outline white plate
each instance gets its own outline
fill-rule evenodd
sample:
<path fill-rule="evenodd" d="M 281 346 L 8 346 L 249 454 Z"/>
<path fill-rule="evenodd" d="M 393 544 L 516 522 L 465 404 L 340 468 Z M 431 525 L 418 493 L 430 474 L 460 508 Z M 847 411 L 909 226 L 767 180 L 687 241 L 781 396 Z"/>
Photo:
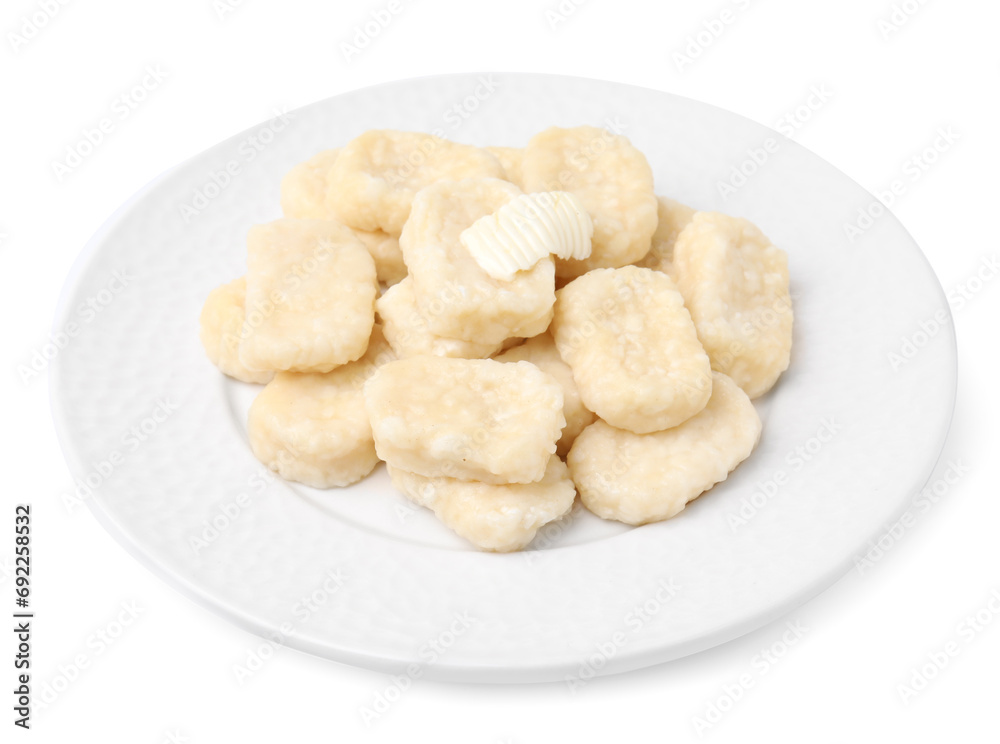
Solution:
<path fill-rule="evenodd" d="M 56 426 L 74 478 L 102 482 L 87 500 L 100 521 L 133 555 L 186 594 L 254 632 L 330 659 L 394 672 L 416 662 L 424 676 L 469 681 L 538 681 L 635 669 L 709 648 L 768 623 L 824 589 L 845 572 L 925 482 L 941 450 L 952 413 L 956 374 L 954 330 L 942 290 L 919 249 L 892 215 L 881 216 L 854 244 L 843 228 L 875 199 L 844 175 L 792 141 L 737 115 L 664 93 L 582 78 L 498 74 L 493 94 L 472 74 L 404 81 L 347 94 L 294 111 L 287 124 L 272 122 L 225 141 L 162 176 L 118 212 L 92 241 L 65 289 L 55 329 L 76 323 L 76 335 L 61 353 L 51 379 Z M 244 272 L 247 226 L 279 216 L 279 179 L 295 163 L 371 128 L 440 129 L 456 141 L 517 146 L 546 126 L 618 122 L 653 165 L 658 191 L 698 207 L 746 216 L 789 253 L 796 315 L 792 367 L 770 394 L 757 402 L 765 430 L 758 450 L 733 476 L 669 521 L 632 530 L 583 514 L 541 537 L 542 549 L 510 556 L 478 553 L 391 490 L 383 470 L 351 489 L 323 492 L 262 477 L 245 439 L 245 411 L 256 389 L 224 378 L 205 359 L 196 334 L 199 309 L 211 288 Z M 717 188 L 752 152 L 768 158 L 727 201 Z M 741 527 L 732 521 L 758 488 L 779 478 L 783 482 Z M 920 348 L 901 366 L 890 361 L 906 339 Z M 197 191 L 207 198 L 196 216 L 187 210 Z M 91 317 L 80 305 L 93 296 L 101 310 Z M 115 270 L 132 277 L 109 288 Z M 225 525 L 210 542 L 210 523 Z M 209 543 L 196 552 L 192 537 Z"/>

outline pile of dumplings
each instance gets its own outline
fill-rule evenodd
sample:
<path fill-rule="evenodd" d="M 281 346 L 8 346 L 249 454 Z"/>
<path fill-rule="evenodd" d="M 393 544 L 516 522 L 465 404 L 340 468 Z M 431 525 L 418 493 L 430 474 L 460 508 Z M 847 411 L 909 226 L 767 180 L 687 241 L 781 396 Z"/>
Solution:
<path fill-rule="evenodd" d="M 249 438 L 255 457 L 284 478 L 324 490 L 363 480 L 383 460 L 394 486 L 480 550 L 507 552 L 527 547 L 541 527 L 570 513 L 576 499 L 601 518 L 637 525 L 671 518 L 750 456 L 761 435 L 761 421 L 750 400 L 769 391 L 789 364 L 793 320 L 786 255 L 747 220 L 693 209 L 655 193 L 652 170 L 644 155 L 622 136 L 585 126 L 544 130 L 522 148 L 469 146 L 422 133 L 370 130 L 339 149 L 327 150 L 292 168 L 281 182 L 282 219 L 248 229 L 246 275 L 212 291 L 201 313 L 201 339 L 208 357 L 226 376 L 264 386 L 248 411 Z"/>

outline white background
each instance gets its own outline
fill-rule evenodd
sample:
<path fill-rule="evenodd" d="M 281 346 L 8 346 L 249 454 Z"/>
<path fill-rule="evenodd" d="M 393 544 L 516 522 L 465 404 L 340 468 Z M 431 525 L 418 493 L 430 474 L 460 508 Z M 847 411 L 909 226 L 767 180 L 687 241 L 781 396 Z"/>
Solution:
<path fill-rule="evenodd" d="M 998 79 L 1000 6 L 988 0 L 910 1 L 889 32 L 892 0 L 721 0 L 681 3 L 632 0 L 565 2 L 566 19 L 545 16 L 559 1 L 399 0 L 402 9 L 364 51 L 347 61 L 340 47 L 383 1 L 343 3 L 247 0 L 229 11 L 211 0 L 68 2 L 26 44 L 11 36 L 47 3 L 8 0 L 0 13 L 0 90 L 5 110 L 0 125 L 0 316 L 2 325 L 4 524 L 13 523 L 13 503 L 29 501 L 34 508 L 34 694 L 57 682 L 64 691 L 17 736 L 47 742 L 401 741 L 500 742 L 696 740 L 699 718 L 716 722 L 701 735 L 716 741 L 979 740 L 996 728 L 1000 615 L 989 608 L 992 591 L 1000 598 L 1000 502 L 996 483 L 997 339 L 1000 281 L 975 281 L 983 259 L 997 254 Z M 935 478 L 943 477 L 949 459 L 969 469 L 931 509 L 920 509 L 870 570 L 856 571 L 785 619 L 721 647 L 665 666 L 595 682 L 574 696 L 565 686 L 459 686 L 419 681 L 370 728 L 359 714 L 389 682 L 386 677 L 281 649 L 243 685 L 232 674 L 262 642 L 195 605 L 153 577 L 112 540 L 85 509 L 68 511 L 59 498 L 72 485 L 52 431 L 45 377 L 24 383 L 16 370 L 46 341 L 62 282 L 83 244 L 119 204 L 159 173 L 229 136 L 271 117 L 274 106 L 296 107 L 348 90 L 404 77 L 467 71 L 528 71 L 571 74 L 632 83 L 697 98 L 773 126 L 807 102 L 813 85 L 833 95 L 795 131 L 795 138 L 873 191 L 903 179 L 907 190 L 892 207 L 926 253 L 948 293 L 980 289 L 952 306 L 959 335 L 959 394 L 952 432 Z M 60 180 L 51 166 L 156 64 L 168 75 L 114 130 L 77 169 Z M 951 641 L 960 651 L 907 706 L 897 687 Z M 691 64 L 679 65 L 674 55 L 726 7 L 734 17 Z M 959 138 L 915 181 L 911 162 L 948 126 Z M 2 608 L 12 606 L 13 536 L 4 525 L 0 542 Z M 114 625 L 124 603 L 136 603 L 140 616 L 107 646 L 95 634 Z M 13 683 L 11 633 L 2 644 L 3 690 Z M 798 621 L 806 633 L 790 647 L 780 645 L 786 621 Z M 82 653 L 88 666 L 64 686 L 65 672 Z M 12 698 L 3 698 L 3 730 L 12 730 Z M 979 612 L 984 624 L 970 635 L 964 619 Z M 753 684 L 737 695 L 727 693 L 742 676 Z M 758 655 L 776 644 L 774 664 Z"/>

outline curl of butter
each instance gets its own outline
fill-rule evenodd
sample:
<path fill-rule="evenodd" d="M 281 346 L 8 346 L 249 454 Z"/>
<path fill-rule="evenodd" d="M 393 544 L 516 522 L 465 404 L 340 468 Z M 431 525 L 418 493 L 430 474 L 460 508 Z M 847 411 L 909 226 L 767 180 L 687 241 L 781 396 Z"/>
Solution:
<path fill-rule="evenodd" d="M 564 259 L 582 259 L 590 256 L 592 248 L 593 222 L 579 198 L 568 192 L 553 191 L 525 194 L 514 199 L 492 214 L 481 218 L 460 234 L 460 243 L 466 247 L 479 265 L 494 279 L 511 280 L 517 271 L 530 269 L 541 259 L 551 254 Z"/>

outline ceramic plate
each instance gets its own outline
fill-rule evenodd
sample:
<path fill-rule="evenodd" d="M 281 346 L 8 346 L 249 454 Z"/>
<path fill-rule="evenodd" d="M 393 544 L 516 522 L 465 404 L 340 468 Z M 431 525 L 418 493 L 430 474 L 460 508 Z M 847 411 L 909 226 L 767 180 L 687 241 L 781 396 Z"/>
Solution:
<path fill-rule="evenodd" d="M 278 117 L 215 146 L 165 174 L 120 209 L 90 243 L 66 285 L 54 328 L 75 331 L 51 375 L 54 421 L 78 490 L 108 531 L 147 566 L 186 594 L 251 631 L 333 660 L 394 672 L 412 666 L 423 676 L 466 681 L 543 681 L 620 672 L 671 660 L 742 635 L 790 611 L 842 576 L 925 482 L 941 450 L 952 413 L 956 375 L 954 332 L 944 295 L 925 258 L 898 221 L 878 210 L 874 197 L 815 155 L 759 124 L 704 104 L 651 90 L 567 77 L 502 74 L 447 76 L 405 81 L 345 94 Z M 467 144 L 522 146 L 543 127 L 581 123 L 618 129 L 646 154 L 654 170 L 657 191 L 697 207 L 748 217 L 789 254 L 796 322 L 792 366 L 772 392 L 755 402 L 765 425 L 759 448 L 731 477 L 667 522 L 636 528 L 601 521 L 577 507 L 567 520 L 542 531 L 533 550 L 509 555 L 480 554 L 393 490 L 383 469 L 349 489 L 320 491 L 275 479 L 251 456 L 244 417 L 257 388 L 226 379 L 206 361 L 198 339 L 199 310 L 210 289 L 245 272 L 245 235 L 249 225 L 279 217 L 279 179 L 296 163 L 372 128 L 436 131 Z"/>

